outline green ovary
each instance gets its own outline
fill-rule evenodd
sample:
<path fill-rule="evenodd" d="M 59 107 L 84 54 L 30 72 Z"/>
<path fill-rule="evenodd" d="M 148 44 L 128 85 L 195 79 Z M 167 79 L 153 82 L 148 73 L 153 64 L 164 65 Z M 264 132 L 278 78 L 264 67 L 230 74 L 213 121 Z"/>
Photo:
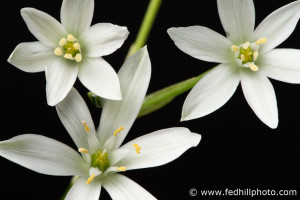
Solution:
<path fill-rule="evenodd" d="M 250 47 L 246 48 L 248 49 L 240 48 L 240 53 L 238 57 L 238 58 L 242 60 L 242 64 L 245 64 L 249 62 L 253 62 L 254 61 L 253 56 L 253 52 Z M 244 61 L 242 58 L 244 55 Z"/>
<path fill-rule="evenodd" d="M 75 49 L 74 46 L 75 42 L 68 41 L 63 47 L 64 52 L 67 54 L 71 54 L 73 58 L 77 55 L 76 54 L 80 53 L 79 49 Z"/>
<path fill-rule="evenodd" d="M 102 153 L 102 151 L 101 150 L 97 150 L 99 151 L 91 155 L 91 159 L 92 159 L 91 163 L 91 167 L 93 167 L 97 168 L 103 172 L 109 167 L 110 167 L 110 162 L 108 158 L 108 153 Z"/>

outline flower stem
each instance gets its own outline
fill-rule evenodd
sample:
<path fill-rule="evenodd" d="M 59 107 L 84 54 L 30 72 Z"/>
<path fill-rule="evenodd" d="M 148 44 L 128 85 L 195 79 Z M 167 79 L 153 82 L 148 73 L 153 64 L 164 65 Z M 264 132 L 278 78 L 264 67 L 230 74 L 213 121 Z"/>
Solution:
<path fill-rule="evenodd" d="M 146 96 L 143 103 L 140 111 L 138 115 L 138 117 L 142 117 L 143 116 L 151 113 L 161 108 L 172 101 L 175 97 L 191 89 L 208 71 L 206 71 L 200 75 L 172 85 L 164 88 Z"/>
<path fill-rule="evenodd" d="M 149 4 L 145 15 L 143 21 L 141 25 L 137 36 L 135 41 L 131 46 L 127 55 L 127 58 L 145 45 L 150 32 L 159 9 L 162 2 L 162 0 L 151 0 Z"/>

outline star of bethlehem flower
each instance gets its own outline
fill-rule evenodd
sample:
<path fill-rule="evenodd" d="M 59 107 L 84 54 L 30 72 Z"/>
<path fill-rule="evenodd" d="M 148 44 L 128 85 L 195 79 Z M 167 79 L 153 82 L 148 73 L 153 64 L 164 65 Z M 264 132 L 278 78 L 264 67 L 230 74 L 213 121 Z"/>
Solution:
<path fill-rule="evenodd" d="M 20 43 L 9 57 L 8 62 L 20 69 L 26 72 L 38 72 L 45 71 L 47 84 L 46 83 L 47 103 L 52 106 L 64 99 L 74 84 L 78 76 L 79 80 L 91 91 L 99 96 L 109 99 L 118 100 L 122 99 L 118 77 L 113 68 L 101 57 L 112 53 L 122 45 L 129 33 L 126 27 L 122 27 L 108 23 L 100 23 L 90 26 L 92 21 L 94 6 L 94 0 L 63 0 L 61 11 L 61 23 L 49 15 L 33 8 L 22 8 L 21 14 L 30 32 L 40 41 Z"/>
<path fill-rule="evenodd" d="M 207 115 L 221 107 L 228 101 L 235 91 L 240 81 L 244 95 L 248 103 L 259 119 L 271 128 L 276 128 L 278 124 L 278 115 L 276 97 L 273 87 L 267 77 L 281 81 L 291 83 L 300 83 L 300 51 L 295 49 L 273 49 L 288 38 L 295 28 L 300 16 L 300 2 L 296 1 L 282 7 L 272 13 L 263 20 L 254 31 L 255 15 L 254 5 L 252 0 L 218 0 L 217 2 L 219 15 L 224 29 L 228 38 L 212 30 L 202 26 L 195 26 L 175 28 L 169 28 L 168 33 L 179 49 L 192 56 L 198 59 L 210 62 L 221 63 L 209 72 L 196 84 L 187 97 L 183 105 L 182 120 L 188 120 L 198 118 Z"/>
<path fill-rule="evenodd" d="M 59 117 L 75 143 L 81 155 L 71 148 L 66 145 L 54 140 L 40 135 L 26 134 L 15 137 L 9 140 L 0 142 L 0 155 L 12 161 L 37 172 L 50 175 L 76 175 L 80 176 L 67 194 L 66 199 L 91 200 L 98 200 L 102 186 L 106 189 L 113 199 L 155 199 L 152 195 L 136 183 L 118 172 L 123 172 L 128 170 L 151 167 L 162 165 L 167 163 L 177 158 L 188 149 L 195 146 L 200 142 L 201 136 L 195 133 L 191 133 L 187 128 L 172 128 L 156 131 L 137 138 L 121 146 L 138 113 L 144 99 L 149 82 L 151 73 L 151 65 L 147 50 L 144 47 L 132 56 L 128 58 L 118 73 L 121 85 L 121 89 L 123 96 L 123 101 L 117 101 L 107 100 L 104 105 L 98 130 L 96 132 L 92 118 L 86 104 L 77 91 L 73 88 L 65 99 L 56 106 Z"/>

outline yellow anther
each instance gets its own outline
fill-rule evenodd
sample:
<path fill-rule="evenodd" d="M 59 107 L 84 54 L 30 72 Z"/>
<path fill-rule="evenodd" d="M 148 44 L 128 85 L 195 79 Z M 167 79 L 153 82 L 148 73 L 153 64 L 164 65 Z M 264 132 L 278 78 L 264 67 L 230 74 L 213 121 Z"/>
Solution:
<path fill-rule="evenodd" d="M 251 63 L 252 64 L 249 64 L 250 69 L 253 71 L 258 71 L 259 67 L 258 69 L 258 66 L 255 65 Z"/>
<path fill-rule="evenodd" d="M 256 43 L 257 44 L 265 44 L 267 42 L 267 38 L 261 38 L 257 40 Z"/>
<path fill-rule="evenodd" d="M 74 43 L 73 45 L 76 50 L 79 50 L 80 48 L 80 44 L 78 43 Z"/>
<path fill-rule="evenodd" d="M 122 127 L 120 127 L 117 129 L 115 131 L 113 135 L 114 135 L 115 138 L 119 132 L 125 128 L 121 126 Z"/>
<path fill-rule="evenodd" d="M 247 42 L 243 44 L 243 48 L 246 49 L 248 49 L 250 45 L 250 42 Z"/>
<path fill-rule="evenodd" d="M 244 54 L 240 54 L 242 55 L 239 57 L 241 57 L 241 61 L 245 61 L 245 57 Z"/>
<path fill-rule="evenodd" d="M 82 58 L 82 55 L 79 53 L 77 53 L 75 57 L 75 61 L 77 62 L 81 62 Z"/>
<path fill-rule="evenodd" d="M 64 58 L 72 60 L 73 58 L 71 54 L 66 54 L 65 53 Z"/>
<path fill-rule="evenodd" d="M 67 39 L 63 37 L 63 39 L 62 37 L 60 41 L 59 42 L 59 46 L 64 46 L 66 44 L 67 40 Z"/>
<path fill-rule="evenodd" d="M 67 39 L 68 37 L 68 41 L 73 42 L 77 39 L 71 34 L 68 34 Z"/>
<path fill-rule="evenodd" d="M 117 171 L 126 171 L 126 167 L 119 167 L 118 166 Z"/>
<path fill-rule="evenodd" d="M 60 47 L 56 47 L 58 48 L 55 48 L 54 53 L 56 56 L 62 56 L 63 55 L 63 51 Z"/>
<path fill-rule="evenodd" d="M 141 147 L 137 144 L 133 144 L 133 146 L 134 146 L 137 153 L 138 154 L 140 154 Z"/>
<path fill-rule="evenodd" d="M 80 148 L 77 150 L 81 153 L 88 153 L 88 150 L 84 148 Z"/>
<path fill-rule="evenodd" d="M 258 55 L 258 51 L 256 51 L 253 53 L 253 57 L 254 61 L 257 60 L 259 53 Z"/>
<path fill-rule="evenodd" d="M 86 184 L 89 184 L 94 180 L 95 176 L 96 175 L 92 174 L 91 177 L 90 176 L 86 182 Z"/>
<path fill-rule="evenodd" d="M 238 52 L 239 51 L 239 47 L 235 45 L 233 45 L 232 44 L 231 49 L 233 52 Z"/>
<path fill-rule="evenodd" d="M 82 126 L 83 125 L 86 132 L 89 133 L 90 131 L 90 129 L 87 124 L 85 120 L 83 120 L 82 122 Z"/>

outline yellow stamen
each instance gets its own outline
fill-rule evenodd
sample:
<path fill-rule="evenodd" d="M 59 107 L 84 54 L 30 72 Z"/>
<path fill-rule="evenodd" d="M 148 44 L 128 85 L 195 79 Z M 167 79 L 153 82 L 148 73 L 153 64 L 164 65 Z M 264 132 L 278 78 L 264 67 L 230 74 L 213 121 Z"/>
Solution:
<path fill-rule="evenodd" d="M 238 52 L 239 51 L 239 47 L 235 45 L 233 45 L 232 44 L 231 49 L 233 52 Z"/>
<path fill-rule="evenodd" d="M 74 43 L 74 45 L 73 45 L 76 50 L 79 50 L 80 48 L 80 44 L 78 43 Z"/>
<path fill-rule="evenodd" d="M 138 154 L 140 154 L 141 147 L 137 144 L 133 144 L 133 146 L 134 146 L 137 153 Z"/>
<path fill-rule="evenodd" d="M 90 131 L 90 129 L 87 124 L 85 120 L 83 120 L 82 123 L 86 132 L 89 133 Z"/>
<path fill-rule="evenodd" d="M 117 171 L 126 171 L 126 167 L 119 167 L 118 166 Z"/>
<path fill-rule="evenodd" d="M 253 57 L 254 61 L 257 60 L 259 53 L 258 55 L 258 51 L 256 51 L 253 53 Z"/>
<path fill-rule="evenodd" d="M 251 63 L 252 64 L 249 64 L 250 69 L 253 71 L 258 71 L 259 67 L 258 69 L 258 66 L 255 65 Z"/>
<path fill-rule="evenodd" d="M 241 54 L 240 58 L 241 56 L 241 61 L 244 61 L 245 59 L 245 58 L 244 54 Z"/>
<path fill-rule="evenodd" d="M 267 42 L 267 38 L 261 38 L 257 40 L 256 43 L 257 44 L 265 44 Z"/>
<path fill-rule="evenodd" d="M 250 42 L 247 42 L 243 44 L 243 48 L 246 49 L 248 49 L 250 45 Z"/>
<path fill-rule="evenodd" d="M 88 150 L 84 148 L 79 148 L 78 151 L 82 153 L 88 153 Z"/>
<path fill-rule="evenodd" d="M 114 135 L 115 138 L 119 132 L 125 128 L 121 126 L 122 127 L 120 127 L 117 129 L 115 131 L 113 135 Z"/>
<path fill-rule="evenodd" d="M 90 176 L 86 182 L 86 184 L 89 184 L 94 180 L 95 176 L 96 175 L 92 174 L 91 177 Z"/>
<path fill-rule="evenodd" d="M 71 34 L 68 34 L 67 39 L 68 37 L 68 41 L 73 42 L 77 39 Z"/>
<path fill-rule="evenodd" d="M 54 53 L 56 56 L 62 56 L 63 55 L 63 51 L 60 47 L 56 47 L 58 48 L 55 48 Z"/>
<path fill-rule="evenodd" d="M 63 39 L 62 37 L 60 41 L 59 42 L 59 46 L 64 46 L 66 44 L 67 40 L 67 39 L 63 37 Z"/>
<path fill-rule="evenodd" d="M 82 58 L 82 55 L 79 53 L 77 53 L 75 57 L 75 61 L 77 62 L 81 62 Z"/>
<path fill-rule="evenodd" d="M 71 54 L 66 54 L 65 53 L 64 58 L 72 60 L 73 58 Z"/>

